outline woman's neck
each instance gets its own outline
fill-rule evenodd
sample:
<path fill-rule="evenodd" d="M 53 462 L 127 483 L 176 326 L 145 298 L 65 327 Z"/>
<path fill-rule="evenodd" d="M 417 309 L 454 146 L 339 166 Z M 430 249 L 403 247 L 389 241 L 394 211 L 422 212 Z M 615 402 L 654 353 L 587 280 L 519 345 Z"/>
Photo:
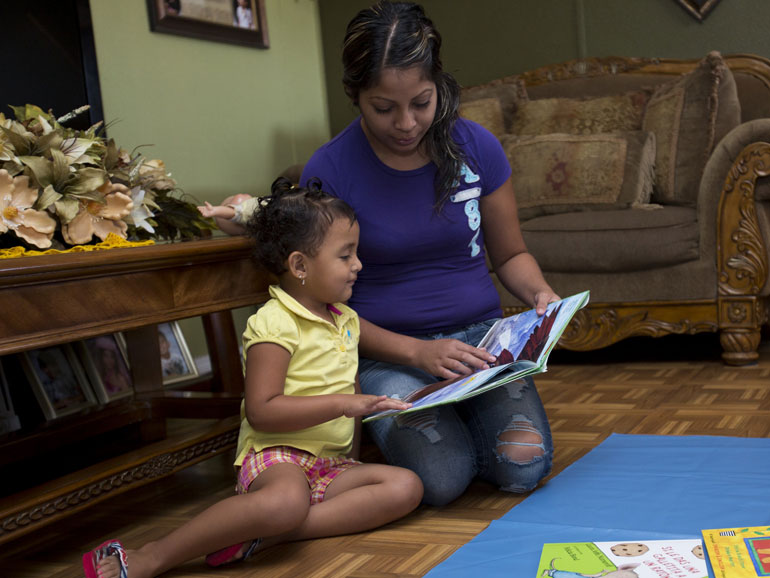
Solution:
<path fill-rule="evenodd" d="M 365 136 L 371 148 L 380 161 L 388 167 L 395 170 L 406 171 L 420 169 L 430 162 L 430 159 L 424 151 L 426 146 L 422 143 L 410 153 L 405 155 L 400 155 L 392 151 L 385 146 L 371 134 L 363 118 L 360 118 L 360 125 Z"/>

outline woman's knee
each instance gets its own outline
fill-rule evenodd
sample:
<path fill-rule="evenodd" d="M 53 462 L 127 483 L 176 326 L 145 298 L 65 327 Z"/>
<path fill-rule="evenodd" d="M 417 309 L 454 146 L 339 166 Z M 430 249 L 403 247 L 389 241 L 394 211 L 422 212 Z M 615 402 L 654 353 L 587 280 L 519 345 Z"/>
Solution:
<path fill-rule="evenodd" d="M 552 464 L 552 448 L 550 440 L 550 432 L 540 432 L 525 415 L 515 415 L 506 429 L 498 435 L 495 453 L 499 468 L 502 472 L 499 478 L 501 489 L 519 493 L 533 490 L 543 478 L 550 473 Z"/>
<path fill-rule="evenodd" d="M 412 470 L 418 475 L 424 488 L 423 503 L 436 506 L 442 506 L 454 500 L 464 492 L 477 473 L 474 447 L 464 427 L 451 408 L 445 406 L 408 414 L 371 424 L 379 427 L 372 433 L 389 464 Z"/>
<path fill-rule="evenodd" d="M 518 463 L 529 463 L 545 455 L 547 451 L 544 436 L 525 415 L 515 415 L 507 428 L 497 436 L 496 452 L 499 458 L 506 459 Z"/>

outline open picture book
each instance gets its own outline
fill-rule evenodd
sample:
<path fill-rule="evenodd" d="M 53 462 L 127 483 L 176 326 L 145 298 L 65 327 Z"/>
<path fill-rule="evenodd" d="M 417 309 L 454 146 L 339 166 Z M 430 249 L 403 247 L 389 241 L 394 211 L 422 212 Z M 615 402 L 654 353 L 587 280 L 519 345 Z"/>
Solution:
<path fill-rule="evenodd" d="M 715 578 L 754 578 L 770 576 L 770 526 L 752 526 L 702 530 L 703 541 L 706 547 L 707 556 Z"/>
<path fill-rule="evenodd" d="M 708 578 L 708 571 L 701 539 L 638 540 L 602 542 L 548 543 L 544 544 L 537 572 L 534 576 L 540 578 L 545 576 L 562 577 L 650 578 Z"/>
<path fill-rule="evenodd" d="M 549 355 L 576 312 L 588 303 L 590 293 L 586 291 L 547 305 L 546 313 L 540 316 L 532 309 L 500 320 L 494 324 L 476 347 L 485 349 L 497 358 L 493 366 L 464 376 L 431 384 L 413 392 L 404 400 L 413 404 L 411 408 L 404 410 L 389 410 L 366 417 L 363 422 L 379 419 L 400 413 L 413 412 L 440 405 L 460 401 L 526 376 L 544 372 Z"/>

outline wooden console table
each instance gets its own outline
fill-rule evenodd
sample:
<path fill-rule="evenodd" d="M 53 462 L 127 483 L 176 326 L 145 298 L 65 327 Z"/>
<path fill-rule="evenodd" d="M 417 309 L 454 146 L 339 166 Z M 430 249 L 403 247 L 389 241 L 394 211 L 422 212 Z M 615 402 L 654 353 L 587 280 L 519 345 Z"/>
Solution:
<path fill-rule="evenodd" d="M 271 277 L 252 264 L 250 242 L 241 236 L 133 248 L 0 260 L 0 302 L 4 311 L 0 317 L 0 356 L 116 332 L 125 333 L 135 395 L 0 437 L 0 465 L 9 465 L 20 459 L 52 452 L 69 444 L 100 436 L 131 424 L 139 428 L 143 447 L 14 495 L 0 497 L 0 544 L 111 497 L 174 472 L 234 447 L 237 438 L 239 402 L 244 388 L 231 309 L 265 302 Z M 156 324 L 194 316 L 203 316 L 213 373 L 210 392 L 165 391 L 163 385 Z M 168 417 L 209 418 L 199 430 L 174 437 L 166 434 L 166 421 Z M 11 382 L 10 389 L 29 385 Z"/>

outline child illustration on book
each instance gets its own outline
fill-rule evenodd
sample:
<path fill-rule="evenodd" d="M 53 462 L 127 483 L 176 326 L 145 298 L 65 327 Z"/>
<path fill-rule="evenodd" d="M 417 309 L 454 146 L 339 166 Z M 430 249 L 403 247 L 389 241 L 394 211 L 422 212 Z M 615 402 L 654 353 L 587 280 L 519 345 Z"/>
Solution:
<path fill-rule="evenodd" d="M 620 566 L 615 570 L 607 570 L 594 574 L 583 574 L 575 572 L 554 569 L 554 563 L 556 559 L 551 561 L 551 569 L 543 572 L 542 576 L 547 576 L 553 578 L 638 578 L 638 574 L 633 569 L 640 565 L 637 563 L 625 564 Z"/>

